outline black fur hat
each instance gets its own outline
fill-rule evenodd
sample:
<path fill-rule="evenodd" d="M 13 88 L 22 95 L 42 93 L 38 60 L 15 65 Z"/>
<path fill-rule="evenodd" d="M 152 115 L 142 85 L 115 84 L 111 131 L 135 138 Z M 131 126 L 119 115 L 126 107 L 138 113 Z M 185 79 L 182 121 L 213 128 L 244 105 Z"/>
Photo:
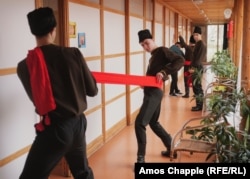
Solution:
<path fill-rule="evenodd" d="M 193 34 L 194 33 L 202 34 L 201 28 L 197 26 L 195 26 Z"/>
<path fill-rule="evenodd" d="M 27 14 L 28 21 L 30 28 L 32 34 L 36 36 L 43 36 L 47 34 L 57 25 L 55 17 L 52 9 L 48 7 L 41 7 L 43 8 L 39 8 L 32 11 Z"/>
<path fill-rule="evenodd" d="M 145 39 L 152 39 L 152 36 L 149 30 L 147 29 L 143 30 L 142 30 L 138 32 L 139 39 L 139 43 L 143 42 Z"/>

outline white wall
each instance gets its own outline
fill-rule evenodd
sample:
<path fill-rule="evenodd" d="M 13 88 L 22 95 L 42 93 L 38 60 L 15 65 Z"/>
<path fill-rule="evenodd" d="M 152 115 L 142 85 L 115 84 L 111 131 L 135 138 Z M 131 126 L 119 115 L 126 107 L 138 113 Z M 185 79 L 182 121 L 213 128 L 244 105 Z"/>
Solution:
<path fill-rule="evenodd" d="M 16 74 L 0 76 L 0 147 L 1 145 L 0 154 L 0 160 L 1 160 L 21 149 L 31 144 L 35 135 L 35 131 L 33 125 L 36 121 L 36 116 L 34 112 L 34 108 L 27 96 Z M 1 25 L 0 42 L 0 69 L 9 68 L 15 68 L 18 62 L 26 57 L 28 50 L 33 48 L 35 44 L 35 40 L 30 32 L 26 16 L 28 12 L 34 9 L 34 0 L 24 0 L 20 1 L 14 0 L 1 0 L 0 5 L 0 21 Z M 18 177 L 23 167 L 26 155 L 23 156 L 0 168 L 0 179 L 14 179 Z"/>
<path fill-rule="evenodd" d="M 140 44 L 139 43 L 138 33 L 139 31 L 144 29 L 143 24 L 143 20 L 139 18 L 134 17 L 130 17 L 130 23 L 134 25 L 130 25 L 130 50 L 131 52 L 144 51 Z M 134 75 L 145 75 L 145 61 L 143 55 L 143 53 L 139 54 L 135 54 L 130 56 L 130 73 Z M 132 92 L 130 98 L 131 113 L 135 112 L 141 105 L 142 104 L 143 94 L 143 90 L 140 89 Z M 137 88 L 139 86 L 131 86 L 131 89 Z"/>
<path fill-rule="evenodd" d="M 88 7 L 74 3 L 69 3 L 69 21 L 76 23 L 76 38 L 70 38 L 70 47 L 78 47 L 78 33 L 85 33 L 86 41 L 86 46 L 83 48 L 79 48 L 85 58 L 92 56 L 100 56 L 100 19 L 99 10 L 95 8 Z M 98 137 L 102 135 L 102 113 L 101 108 L 92 114 L 86 116 L 88 123 L 86 134 L 86 140 L 87 144 L 91 142 Z M 88 109 L 93 108 L 101 104 L 101 86 L 99 83 L 98 86 L 99 92 L 97 96 L 93 97 L 87 97 Z M 101 71 L 101 66 L 100 59 L 97 60 L 89 61 L 87 63 L 91 71 Z M 90 18 L 84 18 L 86 17 L 92 17 Z"/>
<path fill-rule="evenodd" d="M 100 13 L 99 9 L 86 6 L 74 3 L 69 3 L 69 22 L 76 22 L 76 38 L 70 38 L 70 46 L 78 47 L 78 39 L 77 37 L 78 33 L 86 33 L 86 47 L 80 49 L 85 57 L 101 56 L 100 21 Z M 88 126 L 86 135 L 86 139 L 88 143 L 93 141 L 97 137 L 102 136 L 102 124 L 105 119 L 105 130 L 108 130 L 126 116 L 125 85 L 118 85 L 104 84 L 105 92 L 105 101 L 111 100 L 122 94 L 123 96 L 106 106 L 104 119 L 102 119 L 101 109 L 94 112 L 87 116 Z M 124 15 L 108 12 L 104 11 L 104 27 L 103 31 L 104 37 L 104 55 L 113 55 L 125 53 L 125 26 Z M 125 64 L 125 56 L 126 55 L 122 56 L 104 59 L 104 66 L 103 68 L 105 72 L 109 72 L 125 74 L 126 73 Z M 102 105 L 101 97 L 102 91 L 100 84 L 99 87 L 99 93 L 97 97 L 87 99 L 89 104 L 88 109 L 94 108 Z M 92 60 L 87 62 L 89 66 L 91 71 L 101 71 L 101 58 L 96 60 Z M 90 18 L 84 18 L 86 17 L 92 17 Z"/>

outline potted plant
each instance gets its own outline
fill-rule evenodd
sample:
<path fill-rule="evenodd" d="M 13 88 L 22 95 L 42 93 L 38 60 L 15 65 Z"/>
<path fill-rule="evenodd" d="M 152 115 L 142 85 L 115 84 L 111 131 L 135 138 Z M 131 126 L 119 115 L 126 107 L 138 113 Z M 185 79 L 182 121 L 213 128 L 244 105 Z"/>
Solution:
<path fill-rule="evenodd" d="M 209 88 L 213 88 L 211 94 L 205 95 L 203 100 L 207 103 L 209 110 L 207 116 L 209 116 L 201 121 L 202 124 L 206 123 L 206 124 L 210 123 L 215 125 L 205 127 L 200 129 L 190 130 L 187 133 L 191 135 L 192 138 L 199 140 L 212 141 L 216 140 L 216 146 L 214 150 L 207 156 L 207 160 L 212 156 L 216 155 L 217 160 L 215 161 L 222 163 L 237 162 L 241 163 L 246 162 L 250 162 L 250 137 L 249 133 L 250 119 L 250 105 L 248 105 L 247 94 L 243 89 L 237 89 L 236 83 L 237 75 L 238 70 L 232 61 L 229 55 L 228 51 L 223 51 L 219 52 L 216 52 L 210 64 L 210 69 L 215 75 L 215 81 L 208 85 Z M 247 118 L 246 123 L 244 130 L 239 129 L 234 125 L 235 119 L 236 114 L 240 114 L 243 118 Z M 234 121 L 230 123 L 228 120 L 231 117 Z"/>
<path fill-rule="evenodd" d="M 237 68 L 233 62 L 228 51 L 229 50 L 221 50 L 223 51 L 218 51 L 214 54 L 212 59 L 210 63 L 209 62 L 211 71 L 215 74 L 216 78 L 221 79 L 231 79 L 236 80 L 238 70 L 237 69 Z"/>

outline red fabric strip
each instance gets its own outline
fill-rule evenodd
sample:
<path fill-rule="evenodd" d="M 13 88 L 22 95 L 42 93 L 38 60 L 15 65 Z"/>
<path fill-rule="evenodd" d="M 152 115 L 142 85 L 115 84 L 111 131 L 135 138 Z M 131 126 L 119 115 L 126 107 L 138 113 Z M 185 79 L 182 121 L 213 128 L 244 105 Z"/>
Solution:
<path fill-rule="evenodd" d="M 190 65 L 191 63 L 191 61 L 187 61 L 187 59 L 184 63 L 184 65 Z"/>
<path fill-rule="evenodd" d="M 156 77 L 154 76 L 142 76 L 134 75 L 118 74 L 114 73 L 98 72 L 92 72 L 93 75 L 98 83 L 103 83 L 118 84 L 133 85 L 144 86 L 148 86 L 161 88 L 163 82 L 157 83 Z"/>
<path fill-rule="evenodd" d="M 189 75 L 190 77 L 191 73 L 187 71 L 188 72 L 184 72 L 184 76 L 188 77 Z"/>
<path fill-rule="evenodd" d="M 29 50 L 26 61 L 30 75 L 30 79 L 31 87 L 32 91 L 33 101 L 38 113 L 41 115 L 45 115 L 46 114 L 50 111 L 55 109 L 56 107 L 55 101 L 54 98 L 52 91 L 50 80 L 47 69 L 43 54 L 40 48 L 36 48 L 32 50 Z"/>

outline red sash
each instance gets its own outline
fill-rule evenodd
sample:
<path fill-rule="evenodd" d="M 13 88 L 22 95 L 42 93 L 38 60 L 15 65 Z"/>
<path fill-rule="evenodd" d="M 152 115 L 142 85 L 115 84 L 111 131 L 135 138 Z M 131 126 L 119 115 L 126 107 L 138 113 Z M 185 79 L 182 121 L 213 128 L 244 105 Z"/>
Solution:
<path fill-rule="evenodd" d="M 189 66 L 191 63 L 191 61 L 187 60 L 185 60 L 184 65 Z"/>
<path fill-rule="evenodd" d="M 131 85 L 148 86 L 161 88 L 162 86 L 162 80 L 159 84 L 157 81 L 155 76 L 142 76 L 134 75 L 118 74 L 114 73 L 96 72 L 92 72 L 93 75 L 98 83 L 102 83 L 119 84 Z"/>
<path fill-rule="evenodd" d="M 41 117 L 41 121 L 35 125 L 36 130 L 40 132 L 44 130 L 44 125 L 50 125 L 50 119 L 47 114 L 48 114 L 48 112 L 53 110 L 57 107 L 56 106 L 54 98 L 52 91 L 50 80 L 48 73 L 47 68 L 42 51 L 38 46 L 34 49 L 29 51 L 26 59 L 26 63 L 30 74 L 30 81 L 32 93 L 33 101 L 34 104 L 38 113 Z"/>

